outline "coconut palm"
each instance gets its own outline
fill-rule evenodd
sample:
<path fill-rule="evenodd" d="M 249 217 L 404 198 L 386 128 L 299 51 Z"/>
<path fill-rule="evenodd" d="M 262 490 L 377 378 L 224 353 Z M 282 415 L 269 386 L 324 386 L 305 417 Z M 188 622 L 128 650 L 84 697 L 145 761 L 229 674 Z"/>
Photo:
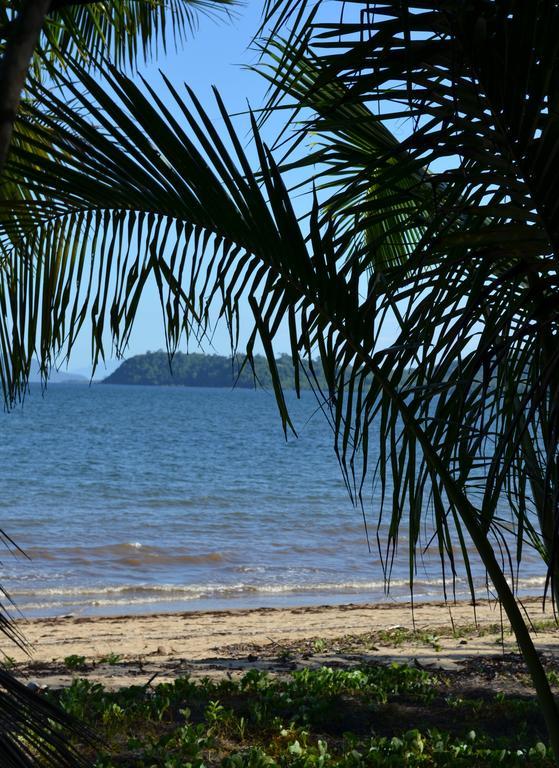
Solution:
<path fill-rule="evenodd" d="M 336 450 L 349 488 L 361 499 L 371 472 L 384 490 L 379 520 L 388 524 L 384 548 L 387 577 L 403 521 L 407 522 L 411 585 L 425 525 L 451 587 L 461 556 L 473 590 L 467 551 L 473 543 L 511 623 L 535 685 L 558 761 L 559 719 L 555 703 L 515 593 L 515 580 L 526 546 L 537 548 L 552 586 L 556 586 L 558 465 L 557 332 L 557 110 L 559 2 L 496 0 L 349 3 L 350 15 L 327 19 L 321 6 L 288 0 L 267 6 L 273 35 L 262 43 L 262 70 L 272 86 L 267 111 L 288 107 L 298 116 L 295 133 L 272 152 L 262 140 L 256 117 L 251 121 L 258 164 L 253 168 L 224 106 L 216 93 L 225 131 L 221 135 L 193 93 L 166 82 L 166 94 L 108 68 L 100 85 L 77 62 L 63 81 L 63 99 L 38 82 L 29 87 L 33 100 L 18 126 L 7 178 L 24 189 L 25 204 L 3 222 L 4 265 L 0 295 L 8 310 L 1 324 L 3 378 L 12 397 L 24 373 L 19 363 L 37 350 L 47 365 L 53 354 L 69 354 L 87 313 L 92 317 L 94 357 L 103 353 L 107 324 L 118 353 L 125 348 L 143 288 L 152 279 L 159 288 L 170 352 L 197 328 L 202 334 L 216 313 L 227 321 L 234 349 L 239 345 L 238 313 L 250 310 L 254 324 L 245 349 L 249 363 L 258 339 L 267 354 L 284 428 L 292 426 L 274 363 L 278 329 L 287 322 L 296 379 L 313 376 L 313 357 L 319 354 L 329 391 L 316 390 L 332 422 Z M 287 183 L 291 173 L 309 190 L 306 216 L 297 215 Z M 380 462 L 369 467 L 369 442 L 379 433 Z M 397 328 L 391 344 L 381 343 L 386 327 Z M 404 121 L 403 139 L 388 129 Z"/>

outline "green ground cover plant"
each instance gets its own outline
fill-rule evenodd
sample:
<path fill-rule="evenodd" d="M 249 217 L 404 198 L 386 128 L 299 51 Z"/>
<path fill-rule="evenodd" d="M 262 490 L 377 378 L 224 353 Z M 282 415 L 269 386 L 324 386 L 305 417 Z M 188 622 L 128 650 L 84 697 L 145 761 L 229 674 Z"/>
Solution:
<path fill-rule="evenodd" d="M 81 749 L 97 768 L 375 768 L 394 766 L 553 766 L 551 752 L 544 742 L 545 726 L 533 697 L 486 696 L 481 698 L 455 696 L 443 675 L 405 665 L 394 664 L 387 666 L 361 666 L 353 668 L 322 667 L 295 671 L 280 677 L 254 669 L 236 679 L 229 675 L 220 679 L 180 677 L 172 683 L 138 685 L 111 691 L 96 683 L 77 677 L 69 687 L 46 694 L 71 716 L 87 720 L 100 736 L 95 753 L 89 745 Z"/>
<path fill-rule="evenodd" d="M 86 661 L 85 657 L 81 655 L 72 654 L 65 657 L 63 661 L 65 666 L 68 670 L 83 670 L 86 666 Z"/>

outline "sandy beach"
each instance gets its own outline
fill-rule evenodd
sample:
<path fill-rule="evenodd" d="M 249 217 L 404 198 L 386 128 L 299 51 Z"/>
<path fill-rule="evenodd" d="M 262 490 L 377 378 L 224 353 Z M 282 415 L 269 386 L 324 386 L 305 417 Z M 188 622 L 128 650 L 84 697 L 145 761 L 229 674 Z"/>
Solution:
<path fill-rule="evenodd" d="M 307 665 L 397 661 L 457 671 L 479 657 L 515 656 L 517 651 L 514 639 L 497 603 L 482 600 L 475 609 L 470 603 L 447 604 L 434 602 L 416 605 L 413 614 L 409 604 L 390 604 L 272 608 L 108 617 L 66 617 L 30 620 L 18 623 L 31 645 L 29 658 L 20 650 L 3 643 L 2 649 L 21 676 L 52 685 L 62 685 L 78 674 L 111 686 L 169 680 L 186 673 L 192 676 L 238 674 L 252 667 L 281 672 Z M 525 608 L 533 623 L 535 643 L 544 655 L 555 656 L 559 650 L 559 632 L 550 609 L 544 613 L 539 597 L 524 600 Z M 65 660 L 73 656 L 86 658 L 82 669 L 71 669 Z"/>

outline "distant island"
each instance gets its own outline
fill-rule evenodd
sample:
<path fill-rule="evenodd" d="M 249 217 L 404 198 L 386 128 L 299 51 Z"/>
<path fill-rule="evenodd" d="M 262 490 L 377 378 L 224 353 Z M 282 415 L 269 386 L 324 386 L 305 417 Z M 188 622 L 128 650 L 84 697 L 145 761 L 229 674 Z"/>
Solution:
<path fill-rule="evenodd" d="M 89 379 L 85 376 L 56 369 L 56 367 L 52 367 L 49 372 L 48 380 L 48 384 L 89 384 Z M 43 379 L 38 361 L 32 361 L 29 377 L 29 383 L 32 384 L 43 383 Z"/>
<path fill-rule="evenodd" d="M 194 387 L 227 387 L 252 388 L 256 386 L 273 387 L 269 368 L 266 358 L 261 355 L 254 355 L 254 366 L 256 374 L 256 382 L 252 369 L 248 363 L 239 375 L 243 357 L 239 356 L 234 359 L 225 356 L 196 353 L 175 353 L 170 366 L 167 352 L 157 351 L 134 356 L 126 360 L 113 373 L 102 381 L 108 384 L 187 386 Z M 276 361 L 283 389 L 293 389 L 295 385 L 292 361 L 289 355 L 283 354 Z M 300 389 L 310 389 L 309 384 L 302 370 L 300 376 Z M 326 386 L 319 362 L 316 367 L 321 387 Z"/>

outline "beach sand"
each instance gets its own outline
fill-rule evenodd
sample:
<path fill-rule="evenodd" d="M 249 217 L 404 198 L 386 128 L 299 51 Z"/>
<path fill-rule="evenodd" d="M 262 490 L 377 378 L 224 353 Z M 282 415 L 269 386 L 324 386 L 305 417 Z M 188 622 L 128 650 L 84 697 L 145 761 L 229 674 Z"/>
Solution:
<path fill-rule="evenodd" d="M 52 686 L 67 685 L 76 675 L 99 681 L 109 687 L 171 680 L 180 675 L 203 676 L 236 675 L 254 667 L 280 673 L 304 666 L 402 662 L 457 672 L 499 657 L 521 664 L 514 639 L 497 603 L 484 600 L 477 605 L 475 614 L 471 604 L 424 603 L 416 605 L 413 614 L 409 604 L 389 604 L 272 608 L 108 617 L 69 617 L 36 619 L 18 623 L 31 645 L 31 658 L 2 640 L 2 647 L 20 677 Z M 534 639 L 542 654 L 552 660 L 559 656 L 559 629 L 555 624 L 551 610 L 543 612 L 541 598 L 532 598 L 523 603 L 535 626 Z M 85 657 L 85 668 L 68 669 L 68 656 Z"/>

